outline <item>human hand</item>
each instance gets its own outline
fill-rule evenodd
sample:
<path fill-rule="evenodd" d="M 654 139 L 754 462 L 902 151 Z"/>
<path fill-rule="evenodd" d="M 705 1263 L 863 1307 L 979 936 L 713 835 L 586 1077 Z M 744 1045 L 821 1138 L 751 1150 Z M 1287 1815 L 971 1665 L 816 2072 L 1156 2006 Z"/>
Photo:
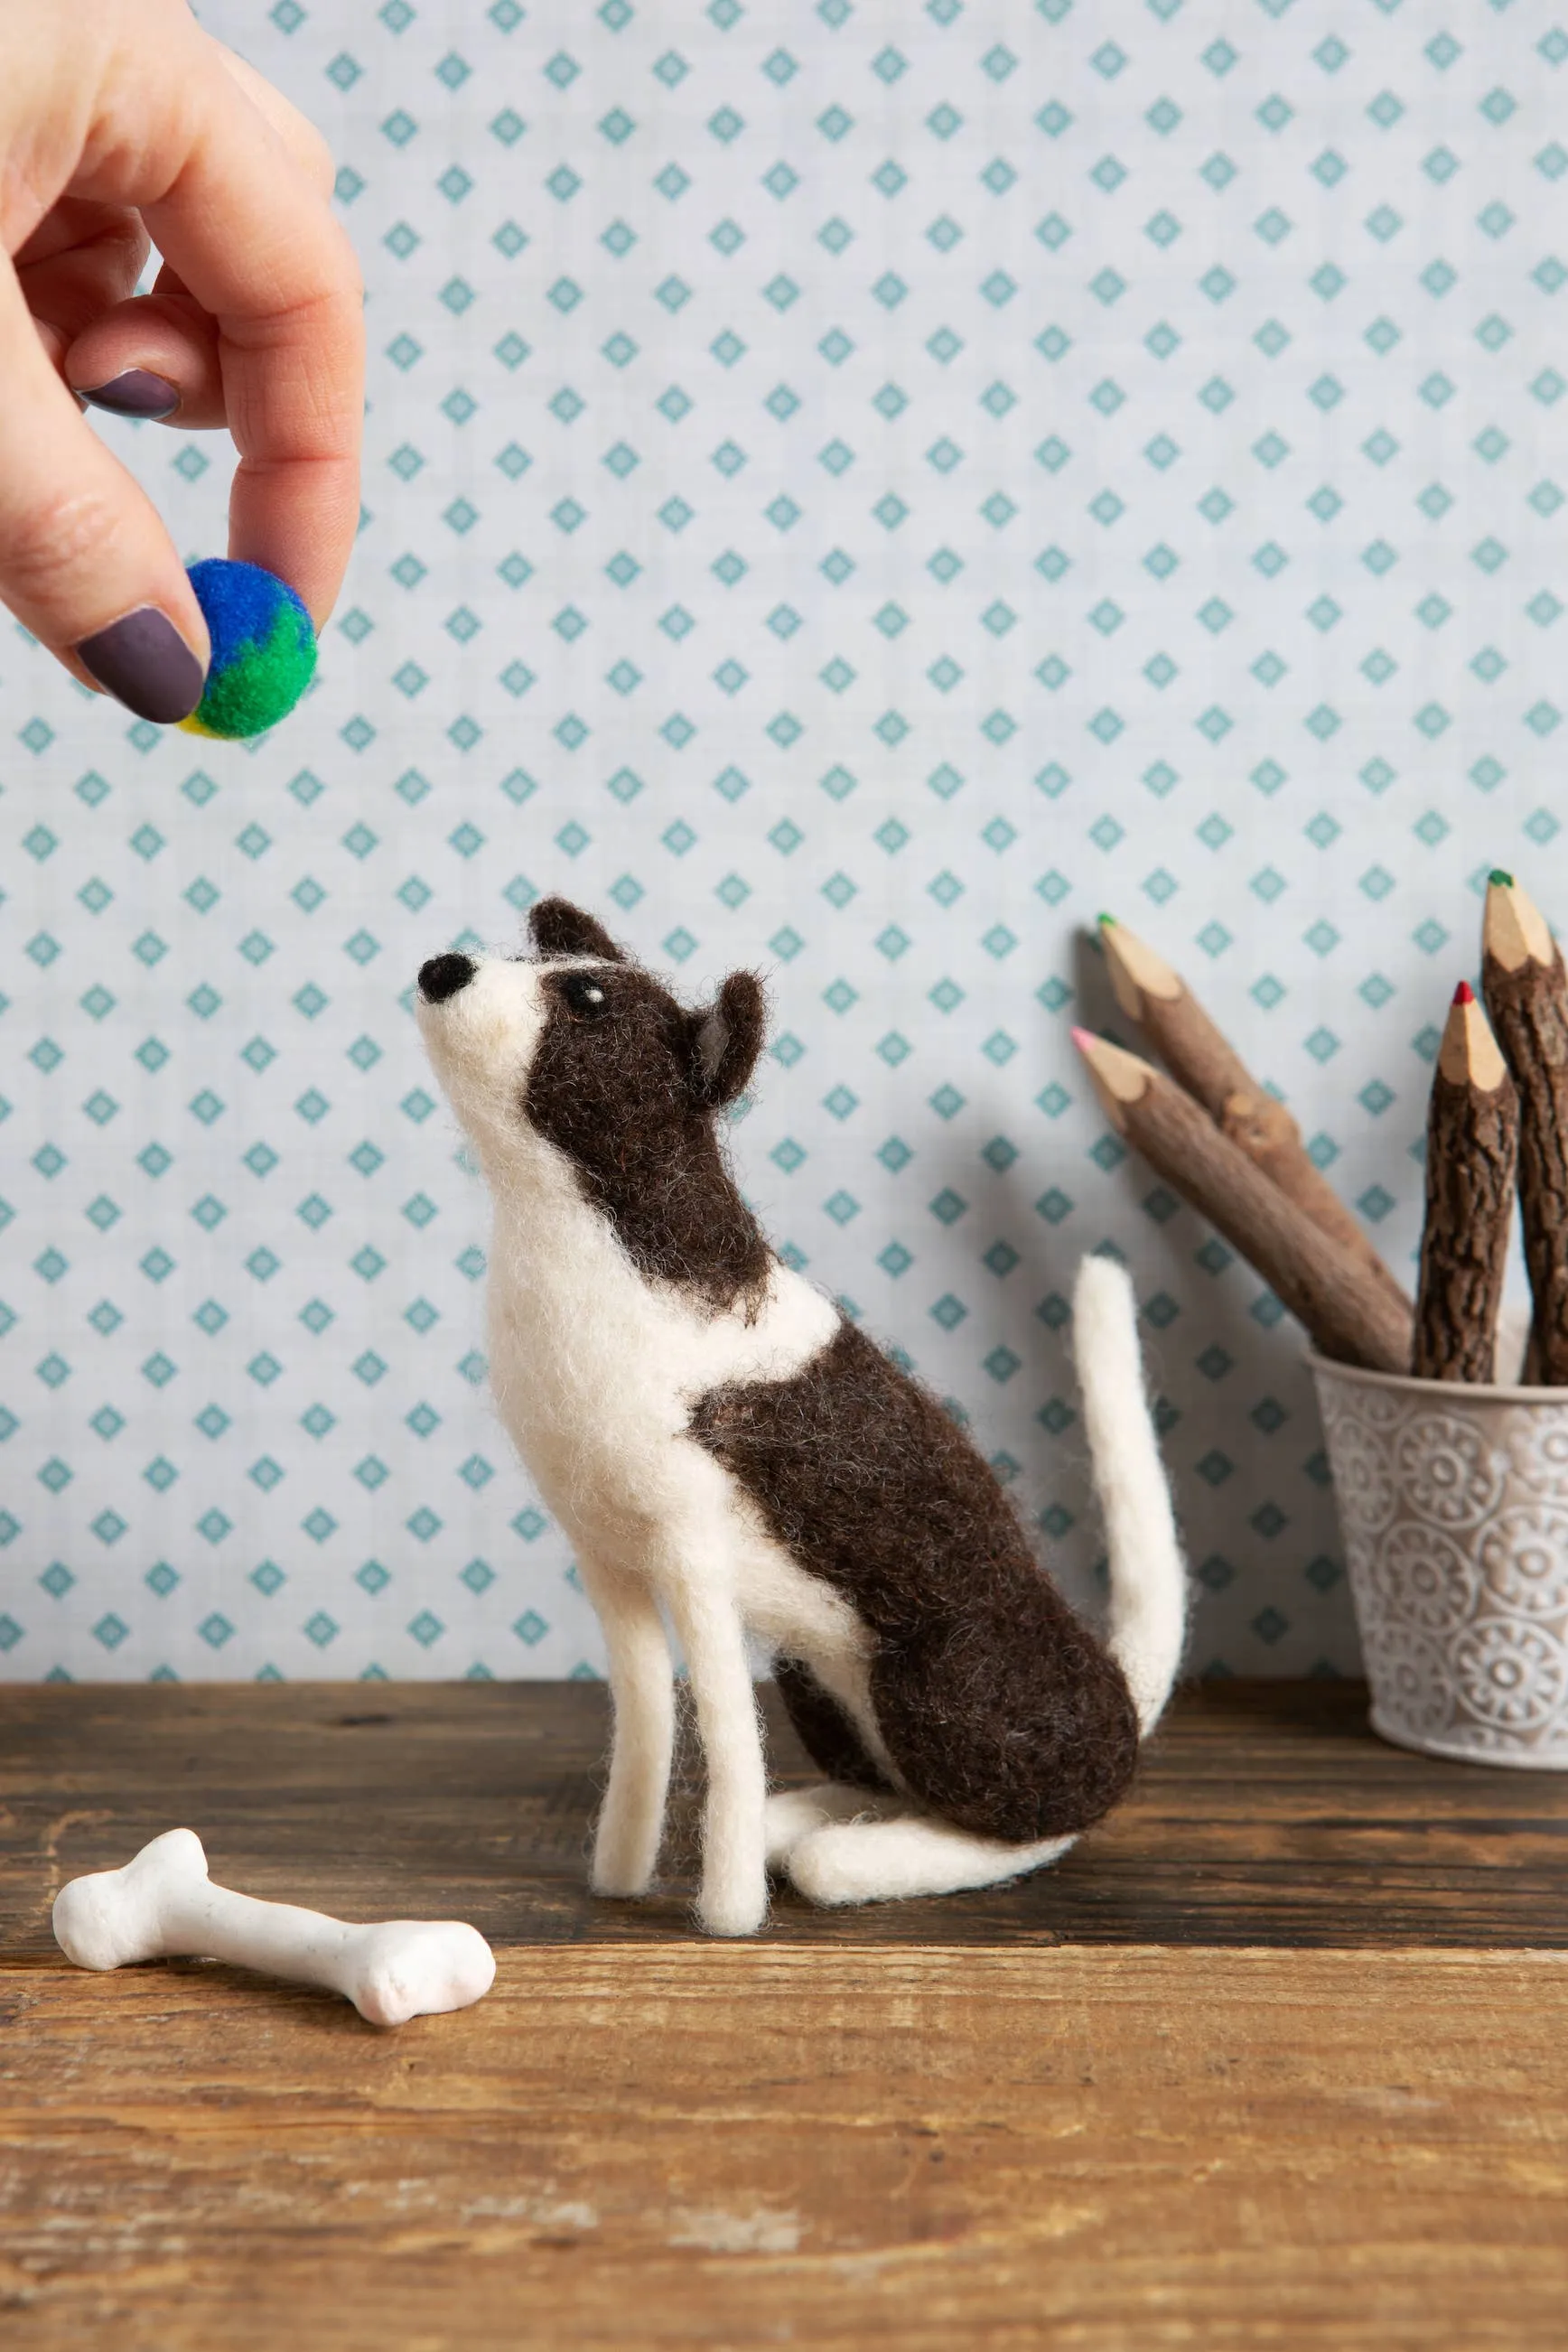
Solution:
<path fill-rule="evenodd" d="M 172 541 L 148 499 L 87 424 L 74 393 L 109 411 L 229 429 L 240 455 L 230 499 L 229 553 L 285 578 L 321 625 L 338 592 L 358 524 L 363 345 L 359 268 L 329 207 L 332 170 L 321 138 L 268 84 L 201 29 L 180 0 L 0 0 L 0 599 L 81 681 L 108 689 L 139 716 L 167 724 L 190 713 L 200 698 L 209 653 L 205 625 Z M 151 296 L 131 299 L 152 243 L 165 262 Z"/>

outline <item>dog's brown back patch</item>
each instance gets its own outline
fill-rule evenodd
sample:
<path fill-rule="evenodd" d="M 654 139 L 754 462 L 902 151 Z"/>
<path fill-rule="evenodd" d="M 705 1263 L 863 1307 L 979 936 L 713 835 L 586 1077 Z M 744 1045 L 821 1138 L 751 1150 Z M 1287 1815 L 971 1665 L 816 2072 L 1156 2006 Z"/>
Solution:
<path fill-rule="evenodd" d="M 528 1076 L 522 1111 L 532 1126 L 571 1160 L 586 1199 L 606 1216 L 631 1260 L 644 1276 L 689 1288 L 718 1311 L 762 1296 L 772 1262 L 765 1240 L 730 1175 L 709 1103 L 702 1098 L 699 1038 L 704 1016 L 687 1012 L 655 979 L 634 965 L 617 961 L 543 975 L 550 1014 Z M 595 987 L 603 1002 L 588 1002 Z"/>
<path fill-rule="evenodd" d="M 691 1435 L 728 1467 L 755 1502 L 775 1540 L 850 1601 L 876 1639 L 869 1690 L 888 1751 L 915 1798 L 971 1833 L 1022 1843 L 1080 1832 L 1114 1804 L 1133 1773 L 1138 1744 L 1137 1716 L 1121 1668 L 1036 1562 L 1007 1495 L 972 1444 L 933 1397 L 899 1370 L 859 1331 L 845 1321 L 832 1342 L 792 1380 L 722 1387 L 700 1399 L 689 1422 Z M 784 1677 L 784 1693 L 802 1738 L 825 1771 L 863 1781 L 875 1777 L 868 1759 L 845 1746 L 849 1723 L 798 1667 Z"/>

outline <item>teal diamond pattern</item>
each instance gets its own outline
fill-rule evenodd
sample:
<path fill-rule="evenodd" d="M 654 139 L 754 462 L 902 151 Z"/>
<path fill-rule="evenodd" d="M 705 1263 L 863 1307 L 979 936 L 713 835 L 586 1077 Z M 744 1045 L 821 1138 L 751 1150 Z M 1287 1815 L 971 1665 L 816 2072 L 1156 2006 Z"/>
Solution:
<path fill-rule="evenodd" d="M 571 1675 L 602 1670 L 601 1642 L 563 1539 L 528 1490 L 483 1389 L 484 1200 L 420 1056 L 407 992 L 420 960 L 452 943 L 510 945 L 539 894 L 578 894 L 693 992 L 744 962 L 769 979 L 775 1043 L 733 1133 L 742 1180 L 780 1245 L 963 1410 L 1075 1592 L 1092 1594 L 1098 1552 L 1065 1328 L 1075 1259 L 1109 1244 L 1133 1267 L 1198 1591 L 1194 1663 L 1242 1672 L 1352 1671 L 1357 1659 L 1315 1413 L 1292 1325 L 1252 1274 L 1101 1128 L 1067 1034 L 1115 1018 L 1086 928 L 1110 906 L 1185 969 L 1402 1266 L 1415 1243 L 1424 1100 L 1445 996 L 1473 962 L 1479 876 L 1509 863 L 1568 921 L 1556 788 L 1564 708 L 1561 308 L 1568 280 L 1563 32 L 1519 0 L 1435 23 L 1416 0 L 1364 0 L 1331 29 L 1309 7 L 1164 0 L 1109 13 L 1080 0 L 538 0 L 466 8 L 213 0 L 202 16 L 321 123 L 338 157 L 338 207 L 366 266 L 371 371 L 363 531 L 311 697 L 274 739 L 239 749 L 133 725 L 5 629 L 1 879 L 0 1671 L 11 1676 Z M 221 547 L 226 444 L 100 419 L 192 557 Z"/>

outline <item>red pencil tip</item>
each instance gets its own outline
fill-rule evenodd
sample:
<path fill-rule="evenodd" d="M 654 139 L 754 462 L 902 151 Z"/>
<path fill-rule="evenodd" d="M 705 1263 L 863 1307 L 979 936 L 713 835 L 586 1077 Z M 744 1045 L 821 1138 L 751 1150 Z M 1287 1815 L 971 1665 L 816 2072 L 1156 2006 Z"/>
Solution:
<path fill-rule="evenodd" d="M 1465 1005 L 1475 1002 L 1473 992 L 1468 982 L 1461 980 L 1457 986 L 1452 1003 L 1456 1005 Z"/>

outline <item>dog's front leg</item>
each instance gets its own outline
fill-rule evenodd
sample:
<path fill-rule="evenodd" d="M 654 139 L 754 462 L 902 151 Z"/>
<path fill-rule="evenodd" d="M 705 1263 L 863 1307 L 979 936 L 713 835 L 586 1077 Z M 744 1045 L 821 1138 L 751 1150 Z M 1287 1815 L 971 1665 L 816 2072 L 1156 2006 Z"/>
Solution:
<path fill-rule="evenodd" d="M 724 1566 L 688 1557 L 669 1579 L 666 1590 L 674 1625 L 685 1652 L 707 1772 L 702 1878 L 698 1905 L 699 1920 L 712 1935 L 746 1936 L 762 1927 L 767 1908 L 765 1851 L 765 1775 L 761 1727 L 740 1613 Z"/>
<path fill-rule="evenodd" d="M 580 1558 L 579 1570 L 605 1635 L 614 1713 L 613 1740 L 608 1783 L 596 1827 L 591 1880 L 595 1894 L 626 1897 L 645 1895 L 654 1875 L 661 1839 L 673 1744 L 673 1669 L 664 1626 L 649 1587 L 623 1571 Z"/>

